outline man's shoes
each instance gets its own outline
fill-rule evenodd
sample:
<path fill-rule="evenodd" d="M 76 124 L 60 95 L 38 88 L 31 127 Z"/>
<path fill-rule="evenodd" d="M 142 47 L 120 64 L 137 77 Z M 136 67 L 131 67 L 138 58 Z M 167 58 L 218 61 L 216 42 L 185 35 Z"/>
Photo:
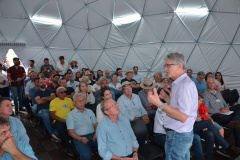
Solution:
<path fill-rule="evenodd" d="M 67 150 L 63 151 L 71 157 L 74 157 L 75 156 L 74 152 L 70 151 L 72 150 L 66 149 Z"/>
<path fill-rule="evenodd" d="M 216 152 L 221 155 L 225 157 L 230 158 L 231 157 L 228 151 L 230 149 L 218 149 Z"/>
<path fill-rule="evenodd" d="M 61 142 L 62 140 L 55 135 L 56 134 L 51 134 L 51 138 L 56 142 Z"/>

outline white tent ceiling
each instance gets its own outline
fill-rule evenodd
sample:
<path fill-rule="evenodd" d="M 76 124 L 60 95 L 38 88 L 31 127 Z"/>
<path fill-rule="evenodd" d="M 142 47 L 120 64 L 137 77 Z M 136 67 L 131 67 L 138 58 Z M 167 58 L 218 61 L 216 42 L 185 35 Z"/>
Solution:
<path fill-rule="evenodd" d="M 139 70 L 144 77 L 152 77 L 153 73 L 159 71 L 163 71 L 164 62 L 162 58 L 166 53 L 173 52 L 179 52 L 184 54 L 187 60 L 187 68 L 191 68 L 195 74 L 202 69 L 205 72 L 213 72 L 220 71 L 223 75 L 228 88 L 236 88 L 240 89 L 240 17 L 240 0 L 0 0 L 0 42 L 17 42 L 26 43 L 26 47 L 13 47 L 14 51 L 20 58 L 25 66 L 28 67 L 27 63 L 29 59 L 35 59 L 37 66 L 42 66 L 44 57 L 48 57 L 53 65 L 57 62 L 60 55 L 64 55 L 66 61 L 77 60 L 81 68 L 84 67 L 90 68 L 95 71 L 99 69 L 103 70 L 108 69 L 113 72 L 118 67 L 123 68 L 124 71 L 131 68 L 135 65 L 139 66 Z M 137 13 L 142 15 L 140 21 L 120 26 L 116 26 L 111 23 L 114 17 Z M 29 19 L 34 16 L 48 17 L 62 20 L 62 25 L 48 25 L 35 22 Z M 178 14 L 174 12 L 177 9 L 186 9 L 188 8 L 207 8 L 210 12 L 204 15 Z M 0 58 L 3 59 L 6 55 L 8 47 L 0 47 Z"/>

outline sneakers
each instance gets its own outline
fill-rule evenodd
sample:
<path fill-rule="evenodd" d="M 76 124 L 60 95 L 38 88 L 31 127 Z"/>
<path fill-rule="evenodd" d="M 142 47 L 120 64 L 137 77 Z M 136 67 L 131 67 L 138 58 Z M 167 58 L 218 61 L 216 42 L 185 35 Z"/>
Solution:
<path fill-rule="evenodd" d="M 61 142 L 61 138 L 60 140 L 55 134 L 51 134 L 51 138 L 55 141 L 57 142 Z"/>

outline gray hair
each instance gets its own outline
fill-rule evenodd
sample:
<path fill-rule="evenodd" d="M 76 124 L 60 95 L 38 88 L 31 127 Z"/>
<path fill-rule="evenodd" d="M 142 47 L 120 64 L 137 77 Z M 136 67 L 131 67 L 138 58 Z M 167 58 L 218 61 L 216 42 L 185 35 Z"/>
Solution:
<path fill-rule="evenodd" d="M 81 93 L 76 93 L 75 95 L 74 93 L 73 100 L 75 102 L 77 96 L 83 96 L 81 97 L 85 98 L 83 94 Z"/>
<path fill-rule="evenodd" d="M 56 91 L 58 93 L 60 89 L 64 89 L 66 92 L 66 88 L 64 87 L 58 87 Z"/>
<path fill-rule="evenodd" d="M 112 99 L 113 98 L 106 98 L 108 99 L 104 99 L 100 104 L 101 111 L 102 111 L 104 115 L 106 115 L 104 111 L 106 110 L 106 102 Z"/>
<path fill-rule="evenodd" d="M 197 74 L 197 76 L 205 76 L 205 73 L 203 71 L 199 71 Z"/>
<path fill-rule="evenodd" d="M 168 60 L 169 59 L 174 61 L 179 64 L 182 64 L 182 69 L 185 70 L 186 68 L 186 62 L 183 54 L 177 53 L 178 52 L 174 53 L 170 53 L 166 55 L 165 54 L 164 60 Z"/>
<path fill-rule="evenodd" d="M 1 126 L 5 125 L 10 126 L 10 122 L 8 118 L 2 117 L 0 117 L 0 126 Z"/>

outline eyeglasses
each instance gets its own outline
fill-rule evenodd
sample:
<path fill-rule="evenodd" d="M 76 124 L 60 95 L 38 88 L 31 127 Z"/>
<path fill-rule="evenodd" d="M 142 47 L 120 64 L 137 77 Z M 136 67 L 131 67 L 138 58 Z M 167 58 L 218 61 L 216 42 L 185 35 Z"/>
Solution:
<path fill-rule="evenodd" d="M 166 68 L 170 68 L 170 66 L 175 65 L 179 65 L 177 64 L 166 64 L 165 63 L 164 68 L 168 67 Z"/>
<path fill-rule="evenodd" d="M 60 92 L 61 94 L 66 93 L 66 91 L 62 91 Z"/>
<path fill-rule="evenodd" d="M 116 103 L 110 107 L 104 110 L 108 110 L 116 106 L 118 106 L 118 104 Z"/>
<path fill-rule="evenodd" d="M 85 99 L 80 100 L 76 101 L 78 103 L 86 102 L 85 101 Z"/>

